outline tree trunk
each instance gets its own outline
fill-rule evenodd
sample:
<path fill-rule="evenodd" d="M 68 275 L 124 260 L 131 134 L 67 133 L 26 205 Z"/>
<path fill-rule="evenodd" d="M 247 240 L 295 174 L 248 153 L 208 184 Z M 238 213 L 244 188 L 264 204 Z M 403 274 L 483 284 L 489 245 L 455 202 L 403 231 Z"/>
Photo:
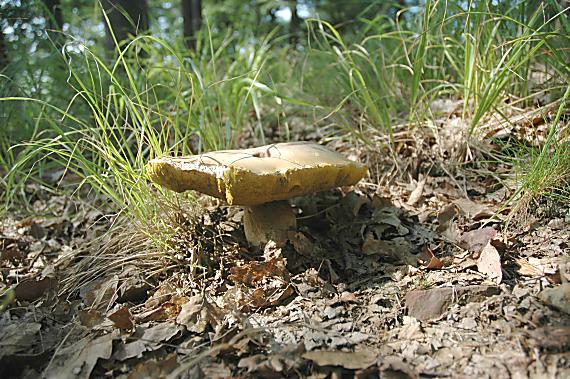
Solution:
<path fill-rule="evenodd" d="M 47 24 L 49 29 L 61 30 L 64 22 L 60 4 L 60 0 L 43 0 L 44 4 L 47 9 L 49 13 L 48 22 Z"/>
<path fill-rule="evenodd" d="M 106 47 L 111 51 L 115 46 L 115 42 L 112 34 L 115 36 L 117 43 L 128 39 L 130 35 L 136 36 L 139 32 L 148 30 L 149 25 L 148 16 L 148 8 L 146 0 L 102 0 L 103 9 L 109 20 L 109 22 L 104 21 L 107 34 L 106 43 Z"/>
<path fill-rule="evenodd" d="M 8 63 L 7 47 L 3 31 L 0 28 L 0 73 L 7 67 Z"/>
<path fill-rule="evenodd" d="M 290 41 L 291 45 L 295 46 L 299 40 L 300 24 L 300 19 L 298 15 L 297 7 L 298 1 L 296 0 L 291 0 L 290 3 L 291 12 L 292 12 L 291 16 L 289 32 L 290 32 Z"/>
<path fill-rule="evenodd" d="M 196 34 L 201 27 L 202 19 L 202 0 L 182 0 L 182 9 L 184 25 L 184 37 L 186 44 L 189 49 L 195 49 L 196 45 Z"/>

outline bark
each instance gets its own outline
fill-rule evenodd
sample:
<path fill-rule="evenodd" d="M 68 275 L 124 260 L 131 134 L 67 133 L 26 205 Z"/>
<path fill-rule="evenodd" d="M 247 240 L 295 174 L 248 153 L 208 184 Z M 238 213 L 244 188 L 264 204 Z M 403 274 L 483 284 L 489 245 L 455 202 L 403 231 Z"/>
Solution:
<path fill-rule="evenodd" d="M 186 44 L 189 49 L 195 49 L 196 45 L 196 34 L 201 27 L 202 21 L 202 0 L 182 0 L 182 9 L 184 25 L 184 37 Z"/>
<path fill-rule="evenodd" d="M 297 6 L 298 0 L 291 0 L 290 3 L 291 12 L 292 12 L 290 24 L 290 43 L 295 46 L 299 42 L 300 23 L 300 19 L 298 15 Z"/>
<path fill-rule="evenodd" d="M 60 0 L 43 0 L 44 4 L 46 8 L 49 13 L 48 22 L 48 28 L 51 29 L 61 30 L 64 22 L 62 11 L 61 12 Z"/>
<path fill-rule="evenodd" d="M 0 73 L 7 67 L 9 60 L 8 62 L 7 47 L 6 42 L 3 31 L 0 28 Z"/>
<path fill-rule="evenodd" d="M 131 36 L 135 36 L 140 32 L 147 31 L 149 26 L 148 15 L 148 6 L 146 0 L 103 0 L 102 3 L 104 11 L 108 18 L 109 22 L 104 21 L 107 33 L 106 46 L 109 50 L 113 49 L 115 45 L 109 26 L 110 26 L 118 43 L 127 39 Z"/>

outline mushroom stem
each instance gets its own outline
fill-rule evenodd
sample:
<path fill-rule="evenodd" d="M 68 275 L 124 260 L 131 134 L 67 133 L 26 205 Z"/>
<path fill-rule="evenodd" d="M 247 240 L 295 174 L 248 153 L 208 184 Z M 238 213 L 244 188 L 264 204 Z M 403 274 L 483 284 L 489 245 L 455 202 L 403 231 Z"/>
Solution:
<path fill-rule="evenodd" d="M 245 207 L 244 212 L 244 226 L 246 238 L 252 245 L 258 245 L 266 243 L 270 240 L 275 241 L 278 245 L 282 245 L 286 243 L 289 237 L 289 232 L 296 230 L 296 217 L 288 201 L 276 201 L 263 204 Z"/>

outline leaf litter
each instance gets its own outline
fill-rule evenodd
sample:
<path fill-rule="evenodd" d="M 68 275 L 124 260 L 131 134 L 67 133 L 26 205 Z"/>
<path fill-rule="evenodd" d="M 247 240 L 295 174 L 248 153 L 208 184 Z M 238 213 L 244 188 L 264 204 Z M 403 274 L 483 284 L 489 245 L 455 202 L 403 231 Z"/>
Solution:
<path fill-rule="evenodd" d="M 465 158 L 467 147 L 447 133 L 458 120 L 452 116 L 438 124 L 442 132 L 435 137 L 429 131 L 397 132 L 391 153 L 335 140 L 330 145 L 370 164 L 370 177 L 356 189 L 341 189 L 293 200 L 300 226 L 287 245 L 279 247 L 271 242 L 258 250 L 245 244 L 240 211 L 201 198 L 201 213 L 194 218 L 175 208 L 169 218 L 175 232 L 170 239 L 170 261 L 153 251 L 147 237 L 126 232 L 128 227 L 105 233 L 112 220 L 103 220 L 102 214 L 76 211 L 67 199 L 48 197 L 37 203 L 60 217 L 32 220 L 4 219 L 0 227 L 2 295 L 8 304 L 0 319 L 0 374 L 4 377 L 168 377 L 300 377 L 313 378 L 358 377 L 565 377 L 569 372 L 570 325 L 567 259 L 570 211 L 561 209 L 553 218 L 542 217 L 530 227 L 506 229 L 500 209 L 508 189 L 478 174 L 481 163 L 455 164 Z M 470 154 L 484 156 L 486 149 L 470 145 Z M 383 136 L 372 135 L 368 137 L 380 146 Z"/>

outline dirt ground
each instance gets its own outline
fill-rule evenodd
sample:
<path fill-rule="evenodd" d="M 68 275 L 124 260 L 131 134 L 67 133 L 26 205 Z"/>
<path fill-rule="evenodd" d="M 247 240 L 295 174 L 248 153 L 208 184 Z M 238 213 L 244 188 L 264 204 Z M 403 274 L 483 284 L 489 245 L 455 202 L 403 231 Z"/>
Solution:
<path fill-rule="evenodd" d="M 328 146 L 369 166 L 369 177 L 356 186 L 294 199 L 299 224 L 298 231 L 283 248 L 272 243 L 253 249 L 244 240 L 241 210 L 203 197 L 194 212 L 182 207 L 170 210 L 165 222 L 175 231 L 168 244 L 169 257 L 157 253 L 148 239 L 123 217 L 107 216 L 101 207 L 50 195 L 33 187 L 35 216 L 8 215 L 0 224 L 1 278 L 4 287 L 0 317 L 0 377 L 61 378 L 114 377 L 143 378 L 426 378 L 430 377 L 503 378 L 565 378 L 570 376 L 570 245 L 570 207 L 544 199 L 512 213 L 508 200 L 517 183 L 509 180 L 510 167 L 493 159 L 497 146 L 489 135 L 466 143 L 454 112 L 448 112 L 431 129 L 396 131 L 392 148 L 388 148 L 387 137 L 369 135 L 369 146 L 349 137 L 330 140 Z M 194 268 L 197 263 L 208 270 Z"/>

